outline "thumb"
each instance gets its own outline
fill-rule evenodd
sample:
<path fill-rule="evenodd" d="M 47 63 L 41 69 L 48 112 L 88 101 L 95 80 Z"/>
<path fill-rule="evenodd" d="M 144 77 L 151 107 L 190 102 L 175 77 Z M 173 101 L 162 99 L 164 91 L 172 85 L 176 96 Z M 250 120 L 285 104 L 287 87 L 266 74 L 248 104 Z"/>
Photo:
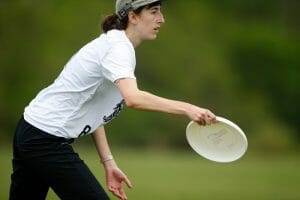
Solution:
<path fill-rule="evenodd" d="M 125 182 L 128 187 L 131 188 L 133 187 L 129 179 L 125 176 L 124 179 Z"/>

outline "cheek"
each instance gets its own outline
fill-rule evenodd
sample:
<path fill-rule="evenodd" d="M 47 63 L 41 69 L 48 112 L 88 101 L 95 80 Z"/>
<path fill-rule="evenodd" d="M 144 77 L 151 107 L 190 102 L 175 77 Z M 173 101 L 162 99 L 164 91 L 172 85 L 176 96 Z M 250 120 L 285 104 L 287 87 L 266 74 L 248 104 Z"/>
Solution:
<path fill-rule="evenodd" d="M 149 34 L 149 33 L 152 29 L 150 24 L 146 24 L 146 23 L 142 25 L 139 27 L 139 32 L 143 34 L 143 35 L 147 34 L 145 35 Z"/>
<path fill-rule="evenodd" d="M 148 22 L 147 24 L 146 22 L 144 27 L 146 31 L 147 29 L 148 33 L 149 31 L 153 31 L 154 26 L 152 22 Z"/>
<path fill-rule="evenodd" d="M 153 19 L 149 17 L 150 18 L 144 18 L 144 20 L 142 26 L 146 29 L 150 29 L 153 25 L 154 24 Z"/>

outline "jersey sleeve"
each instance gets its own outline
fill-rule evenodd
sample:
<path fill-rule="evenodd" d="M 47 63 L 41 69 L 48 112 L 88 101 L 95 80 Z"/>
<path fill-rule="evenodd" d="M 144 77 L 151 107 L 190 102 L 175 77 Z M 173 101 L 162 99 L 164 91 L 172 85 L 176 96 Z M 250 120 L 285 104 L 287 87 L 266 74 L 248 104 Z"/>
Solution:
<path fill-rule="evenodd" d="M 104 57 L 101 62 L 102 66 L 102 72 L 104 76 L 104 77 L 113 82 L 121 78 L 135 78 L 134 72 L 135 68 L 135 62 L 136 64 L 134 50 L 129 47 L 126 43 L 119 43 L 112 46 Z"/>

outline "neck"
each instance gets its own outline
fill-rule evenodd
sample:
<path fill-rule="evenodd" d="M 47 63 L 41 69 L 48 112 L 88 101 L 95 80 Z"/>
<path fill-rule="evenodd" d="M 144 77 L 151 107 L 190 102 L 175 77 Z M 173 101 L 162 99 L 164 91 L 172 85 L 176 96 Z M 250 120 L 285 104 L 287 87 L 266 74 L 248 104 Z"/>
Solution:
<path fill-rule="evenodd" d="M 129 30 L 131 29 L 126 29 L 125 32 L 126 35 L 135 48 L 141 44 L 142 40 L 135 34 L 133 34 L 135 33 Z"/>

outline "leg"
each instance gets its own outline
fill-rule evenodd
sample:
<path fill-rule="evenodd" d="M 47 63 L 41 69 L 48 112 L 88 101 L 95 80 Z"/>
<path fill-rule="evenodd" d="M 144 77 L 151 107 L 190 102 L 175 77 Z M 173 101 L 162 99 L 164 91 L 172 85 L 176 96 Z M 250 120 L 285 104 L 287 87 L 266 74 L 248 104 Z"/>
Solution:
<path fill-rule="evenodd" d="M 13 172 L 11 176 L 10 196 L 9 197 L 10 200 L 21 200 L 25 199 L 40 200 L 45 200 L 49 187 L 49 186 L 42 181 L 38 176 L 26 167 L 26 165 L 20 161 L 13 160 Z"/>
<path fill-rule="evenodd" d="M 109 199 L 106 193 L 90 170 L 89 169 L 84 162 L 78 158 L 72 161 L 62 162 L 53 162 L 46 165 L 47 167 L 46 171 L 48 172 L 48 175 L 50 186 L 59 197 L 64 200 L 74 200 L 78 199 L 93 200 L 107 200 Z"/>
<path fill-rule="evenodd" d="M 73 140 L 57 137 L 44 132 L 32 126 L 24 120 L 21 120 L 16 131 L 14 143 L 14 172 L 12 178 L 11 199 L 18 199 L 16 195 L 26 193 L 25 197 L 34 194 L 39 197 L 25 198 L 22 195 L 22 199 L 32 199 L 34 200 L 45 199 L 49 186 L 52 187 L 59 197 L 64 200 L 70 199 L 74 200 L 78 199 L 93 200 L 105 200 L 109 199 L 107 195 L 97 180 L 93 175 L 88 168 L 74 151 L 70 144 Z M 38 187 L 38 193 L 34 193 Z"/>

